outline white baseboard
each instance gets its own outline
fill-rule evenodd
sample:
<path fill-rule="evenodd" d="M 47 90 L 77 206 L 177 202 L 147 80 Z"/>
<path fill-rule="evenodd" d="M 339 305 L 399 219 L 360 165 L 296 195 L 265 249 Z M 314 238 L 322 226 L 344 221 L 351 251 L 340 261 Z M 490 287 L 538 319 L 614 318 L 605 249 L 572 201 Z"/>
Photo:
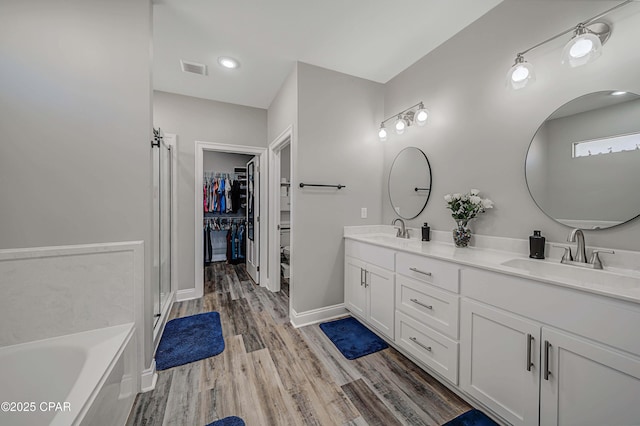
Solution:
<path fill-rule="evenodd" d="M 155 359 L 152 359 L 151 366 L 147 369 L 143 370 L 141 377 L 141 392 L 147 392 L 153 390 L 155 387 L 157 380 L 156 364 Z"/>
<path fill-rule="evenodd" d="M 343 303 L 335 305 L 298 313 L 292 307 L 290 315 L 290 321 L 294 328 L 297 328 L 309 325 L 334 319 L 349 314 Z"/>
<path fill-rule="evenodd" d="M 202 294 L 199 294 L 196 288 L 190 288 L 192 289 L 187 289 L 177 290 L 176 295 L 176 302 L 178 302 L 195 299 L 202 297 Z"/>

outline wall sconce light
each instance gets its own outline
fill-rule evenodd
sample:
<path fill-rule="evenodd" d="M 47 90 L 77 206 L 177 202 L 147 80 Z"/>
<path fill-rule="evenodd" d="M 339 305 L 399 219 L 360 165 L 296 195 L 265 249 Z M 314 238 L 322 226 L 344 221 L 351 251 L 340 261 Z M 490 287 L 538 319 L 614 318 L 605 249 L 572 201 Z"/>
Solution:
<path fill-rule="evenodd" d="M 514 64 L 507 74 L 507 87 L 514 90 L 522 89 L 535 80 L 534 67 L 524 59 L 524 55 L 532 50 L 567 34 L 573 32 L 573 37 L 565 46 L 562 53 L 562 63 L 572 67 L 578 67 L 594 61 L 601 55 L 602 47 L 611 35 L 611 29 L 609 25 L 603 22 L 595 21 L 615 10 L 636 0 L 627 0 L 619 4 L 558 34 L 517 54 Z"/>
<path fill-rule="evenodd" d="M 378 133 L 379 139 L 383 142 L 387 140 L 388 134 L 385 125 L 386 122 L 392 119 L 396 119 L 393 127 L 396 134 L 400 135 L 404 133 L 407 128 L 414 124 L 418 126 L 424 126 L 427 122 L 429 113 L 424 107 L 423 102 L 419 102 L 419 103 L 408 108 L 382 121 Z"/>

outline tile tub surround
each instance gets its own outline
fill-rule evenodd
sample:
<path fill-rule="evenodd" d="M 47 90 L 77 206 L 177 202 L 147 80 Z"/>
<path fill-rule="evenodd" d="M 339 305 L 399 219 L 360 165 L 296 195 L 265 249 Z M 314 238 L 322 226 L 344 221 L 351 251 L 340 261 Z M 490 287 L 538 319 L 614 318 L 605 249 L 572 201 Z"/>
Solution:
<path fill-rule="evenodd" d="M 640 280 L 640 252 L 619 250 L 603 259 L 606 272 L 565 265 L 561 266 L 578 270 L 575 278 L 553 276 L 527 272 L 521 269 L 507 266 L 501 264 L 512 259 L 528 259 L 528 240 L 477 235 L 472 238 L 473 246 L 465 248 L 457 248 L 453 245 L 450 231 L 432 231 L 432 240 L 424 243 L 419 238 L 421 229 L 411 228 L 410 239 L 395 238 L 395 227 L 388 225 L 378 225 L 376 226 L 349 226 L 344 228 L 344 239 L 359 241 L 384 247 L 493 271 L 572 288 L 636 303 L 640 303 L 640 286 L 617 283 L 615 279 L 620 274 L 628 281 Z M 562 256 L 562 249 L 550 247 L 554 244 L 570 245 L 575 248 L 575 243 L 569 243 L 564 242 L 547 242 L 546 249 L 547 259 L 534 262 L 558 265 Z M 601 278 L 600 282 L 586 282 L 583 278 L 586 272 L 591 272 L 594 277 Z M 595 247 L 588 246 L 588 253 Z"/>
<path fill-rule="evenodd" d="M 75 333 L 94 329 L 135 322 L 136 332 L 140 333 L 143 327 L 144 242 L 124 242 L 83 245 L 0 250 L 0 286 L 3 290 L 3 296 L 0 300 L 0 347 Z"/>

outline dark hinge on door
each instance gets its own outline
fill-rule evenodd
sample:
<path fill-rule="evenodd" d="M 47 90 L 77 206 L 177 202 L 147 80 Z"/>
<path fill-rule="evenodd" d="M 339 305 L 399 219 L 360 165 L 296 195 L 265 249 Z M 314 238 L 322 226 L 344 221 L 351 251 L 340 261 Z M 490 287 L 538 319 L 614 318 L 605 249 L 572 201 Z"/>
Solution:
<path fill-rule="evenodd" d="M 257 272 L 261 271 L 260 270 L 260 266 L 257 267 Z"/>

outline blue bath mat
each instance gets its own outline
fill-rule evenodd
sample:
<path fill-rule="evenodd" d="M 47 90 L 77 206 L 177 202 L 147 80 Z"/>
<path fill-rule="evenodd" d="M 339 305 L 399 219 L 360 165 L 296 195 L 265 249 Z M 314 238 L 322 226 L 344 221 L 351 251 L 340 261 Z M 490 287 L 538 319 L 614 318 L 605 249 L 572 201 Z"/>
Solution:
<path fill-rule="evenodd" d="M 155 356 L 157 370 L 163 370 L 207 358 L 221 353 L 225 348 L 219 312 L 210 312 L 171 320 L 166 325 Z"/>
<path fill-rule="evenodd" d="M 452 420 L 442 426 L 500 426 L 483 413 L 477 409 L 473 409 L 469 411 L 464 413 Z"/>
<path fill-rule="evenodd" d="M 235 416 L 231 416 L 213 422 L 205 426 L 245 426 L 245 422 L 240 418 Z"/>
<path fill-rule="evenodd" d="M 347 359 L 352 360 L 379 351 L 388 347 L 386 343 L 354 318 L 349 316 L 348 318 L 320 324 L 321 329 Z"/>

